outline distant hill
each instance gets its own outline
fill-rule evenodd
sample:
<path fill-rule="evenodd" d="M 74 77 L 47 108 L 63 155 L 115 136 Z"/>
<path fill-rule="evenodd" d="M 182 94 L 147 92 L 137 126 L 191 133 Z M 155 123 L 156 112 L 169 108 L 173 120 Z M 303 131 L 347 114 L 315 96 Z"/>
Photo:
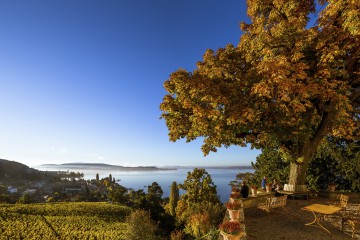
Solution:
<path fill-rule="evenodd" d="M 90 170 L 92 169 L 97 170 L 101 170 L 132 171 L 147 171 L 168 170 L 176 170 L 176 168 L 171 167 L 161 168 L 153 166 L 148 166 L 128 167 L 120 166 L 101 163 L 66 163 L 62 164 L 44 164 L 39 166 L 43 169 L 49 168 L 52 169 L 65 170 L 69 169 L 76 170 L 78 169 L 79 171 L 85 169 Z"/>
<path fill-rule="evenodd" d="M 252 166 L 237 166 L 233 165 L 235 166 L 174 166 L 175 168 L 182 169 L 197 168 L 214 169 L 230 169 L 247 170 L 254 170 Z"/>
<path fill-rule="evenodd" d="M 195 168 L 216 169 L 230 169 L 249 170 L 253 170 L 253 166 L 166 166 L 162 167 L 148 166 L 126 167 L 125 166 L 113 165 L 102 163 L 66 163 L 62 164 L 46 164 L 40 165 L 41 170 L 47 168 L 61 170 L 66 170 L 70 169 L 75 170 L 79 170 L 85 169 L 90 170 L 94 169 L 95 170 L 106 170 L 127 171 L 149 171 L 166 170 L 189 169 Z"/>

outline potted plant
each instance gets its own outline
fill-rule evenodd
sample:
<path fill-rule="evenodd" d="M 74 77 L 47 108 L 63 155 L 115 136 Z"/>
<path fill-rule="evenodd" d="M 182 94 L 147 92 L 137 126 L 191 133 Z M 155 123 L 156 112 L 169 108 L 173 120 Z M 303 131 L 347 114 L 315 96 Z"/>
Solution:
<path fill-rule="evenodd" d="M 271 192 L 272 186 L 274 184 L 270 183 L 266 183 L 266 192 Z"/>
<path fill-rule="evenodd" d="M 328 188 L 330 192 L 334 192 L 336 188 L 336 184 L 334 183 L 329 183 L 328 186 Z"/>
<path fill-rule="evenodd" d="M 231 194 L 230 197 L 230 202 L 233 203 L 240 203 L 240 198 L 239 200 L 240 196 L 240 192 L 235 192 Z"/>
<path fill-rule="evenodd" d="M 257 192 L 258 186 L 254 185 L 251 185 L 250 189 L 251 188 L 252 195 L 255 196 L 257 195 Z"/>
<path fill-rule="evenodd" d="M 225 204 L 226 208 L 230 210 L 239 210 L 241 208 L 241 204 L 239 203 L 233 203 L 229 202 Z"/>
<path fill-rule="evenodd" d="M 240 193 L 240 189 L 236 186 L 233 186 L 231 190 L 231 194 L 236 193 Z"/>
<path fill-rule="evenodd" d="M 237 180 L 234 180 L 230 181 L 228 185 L 232 187 L 236 187 L 239 186 L 239 182 Z"/>
<path fill-rule="evenodd" d="M 223 237 L 224 240 L 239 240 L 243 233 L 241 230 L 241 227 L 239 222 L 237 221 L 225 221 L 219 225 L 220 233 Z"/>
<path fill-rule="evenodd" d="M 228 211 L 229 211 L 229 215 L 230 219 L 234 221 L 238 221 L 240 216 L 240 212 L 241 204 L 239 203 L 233 203 L 229 202 L 225 204 Z"/>

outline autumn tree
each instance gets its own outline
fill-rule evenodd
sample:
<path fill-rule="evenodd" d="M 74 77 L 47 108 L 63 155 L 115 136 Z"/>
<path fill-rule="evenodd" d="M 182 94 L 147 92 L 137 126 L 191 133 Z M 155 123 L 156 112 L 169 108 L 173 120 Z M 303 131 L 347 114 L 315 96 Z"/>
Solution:
<path fill-rule="evenodd" d="M 169 206 L 170 214 L 173 216 L 175 216 L 175 211 L 177 204 L 179 200 L 179 189 L 177 184 L 176 181 L 174 181 L 171 186 L 169 200 Z"/>
<path fill-rule="evenodd" d="M 217 192 L 216 185 L 214 184 L 210 175 L 205 169 L 201 168 L 195 168 L 192 172 L 188 172 L 185 180 L 183 184 L 179 184 L 180 188 L 187 192 L 183 196 L 182 194 L 182 199 L 188 204 L 203 203 L 201 204 L 210 203 L 216 203 L 220 202 L 218 195 L 217 197 Z"/>
<path fill-rule="evenodd" d="M 163 191 L 161 187 L 157 182 L 153 182 L 152 184 L 147 187 L 147 192 L 149 196 L 149 197 L 154 198 L 158 201 L 161 202 L 162 200 Z"/>
<path fill-rule="evenodd" d="M 151 215 L 154 220 L 160 220 L 162 215 L 166 212 L 165 211 L 162 205 L 162 199 L 163 191 L 161 187 L 157 182 L 153 182 L 152 184 L 147 187 L 147 193 L 145 197 L 146 201 L 146 204 L 144 209 L 150 211 Z"/>
<path fill-rule="evenodd" d="M 243 146 L 249 145 L 253 148 L 277 148 L 283 159 L 290 162 L 290 173 L 287 191 L 305 191 L 306 172 L 309 162 L 325 137 L 333 136 L 359 140 L 360 92 L 360 15 L 360 2 L 352 0 L 325 1 L 295 0 L 248 0 L 247 12 L 251 22 L 240 24 L 243 33 L 237 46 L 228 45 L 216 51 L 207 50 L 194 71 L 190 72 L 180 69 L 170 75 L 164 86 L 168 93 L 164 98 L 160 106 L 169 131 L 169 137 L 172 142 L 182 138 L 189 142 L 200 137 L 204 142 L 202 149 L 205 155 L 218 148 L 232 145 Z M 315 24 L 309 25 L 309 16 L 313 16 L 311 20 L 316 20 Z M 322 11 L 316 11 L 316 3 Z"/>
<path fill-rule="evenodd" d="M 145 211 L 149 213 L 152 220 L 158 224 L 158 234 L 162 236 L 168 236 L 174 230 L 175 226 L 175 219 L 169 214 L 165 210 L 163 206 L 163 198 L 162 200 L 163 191 L 161 187 L 157 182 L 153 182 L 152 184 L 147 186 L 147 194 L 141 189 L 136 191 L 130 190 L 128 195 L 129 201 L 133 208 L 134 209 L 140 209 Z"/>
<path fill-rule="evenodd" d="M 150 214 L 150 213 L 143 210 L 135 210 L 127 217 L 126 222 L 126 230 L 127 236 L 126 234 L 127 239 L 132 240 L 155 240 L 159 239 L 159 236 L 157 236 L 157 226 L 155 222 L 151 219 Z"/>
<path fill-rule="evenodd" d="M 128 204 L 129 203 L 129 199 L 128 190 L 127 188 L 123 186 L 118 184 L 114 184 L 113 186 L 108 188 L 109 195 L 108 197 L 111 201 L 124 204 Z"/>
<path fill-rule="evenodd" d="M 186 233 L 198 238 L 210 232 L 213 228 L 217 228 L 218 224 L 220 224 L 223 219 L 226 210 L 222 204 L 217 194 L 216 186 L 213 182 L 211 176 L 202 168 L 195 168 L 192 172 L 188 172 L 187 177 L 183 184 L 179 184 L 179 187 L 185 191 L 185 193 L 181 197 L 176 208 L 176 218 L 179 224 L 184 226 L 184 230 Z"/>
<path fill-rule="evenodd" d="M 25 194 L 18 199 L 17 203 L 24 204 L 28 204 L 32 202 L 30 201 L 32 201 L 30 196 L 29 193 L 27 193 Z"/>

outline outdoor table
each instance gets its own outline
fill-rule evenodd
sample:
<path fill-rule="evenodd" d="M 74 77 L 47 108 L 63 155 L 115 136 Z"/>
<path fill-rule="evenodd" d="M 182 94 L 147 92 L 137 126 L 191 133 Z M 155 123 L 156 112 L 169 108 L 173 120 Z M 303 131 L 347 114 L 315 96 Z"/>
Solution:
<path fill-rule="evenodd" d="M 333 206 L 320 204 L 313 204 L 302 208 L 302 210 L 311 211 L 314 215 L 314 221 L 313 221 L 304 225 L 308 226 L 312 226 L 321 228 L 325 230 L 329 233 L 331 234 L 329 230 L 324 227 L 320 222 L 321 217 L 319 216 L 320 214 L 327 215 L 332 214 L 340 210 L 342 208 Z"/>

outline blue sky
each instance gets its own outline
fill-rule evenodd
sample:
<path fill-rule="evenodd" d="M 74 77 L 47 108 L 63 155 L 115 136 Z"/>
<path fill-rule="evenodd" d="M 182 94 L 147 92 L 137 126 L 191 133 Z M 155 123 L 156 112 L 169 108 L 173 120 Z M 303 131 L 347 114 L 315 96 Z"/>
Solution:
<path fill-rule="evenodd" d="M 200 149 L 202 140 L 189 143 L 183 141 L 169 142 L 164 120 L 159 119 L 161 114 L 159 106 L 165 93 L 163 82 L 168 78 L 170 73 L 180 68 L 193 70 L 197 61 L 201 59 L 206 49 L 223 47 L 228 43 L 237 44 L 241 35 L 239 24 L 243 20 L 247 21 L 245 1 L 231 0 L 222 1 L 212 0 L 172 0 L 117 0 L 98 1 L 88 0 L 40 0 L 24 1 L 0 1 L 0 134 L 0 158 L 18 161 L 31 166 L 47 163 L 86 162 L 101 162 L 112 164 L 130 166 L 145 165 L 249 165 L 260 152 L 238 147 L 223 149 L 204 158 Z"/>

